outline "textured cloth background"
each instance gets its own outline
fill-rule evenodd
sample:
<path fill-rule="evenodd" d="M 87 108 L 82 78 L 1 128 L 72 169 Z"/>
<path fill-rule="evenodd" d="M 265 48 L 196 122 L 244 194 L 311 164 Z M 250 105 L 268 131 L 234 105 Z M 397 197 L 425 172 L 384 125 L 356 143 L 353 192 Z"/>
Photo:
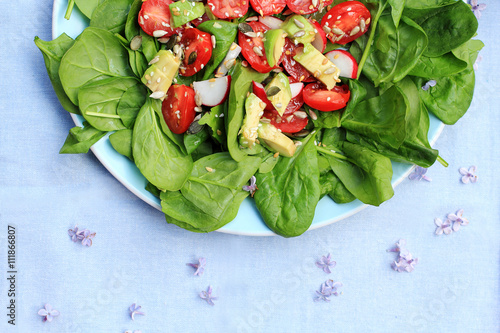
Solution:
<path fill-rule="evenodd" d="M 114 179 L 93 155 L 58 155 L 59 150 L 73 124 L 69 115 L 60 106 L 47 76 L 42 56 L 32 41 L 36 34 L 46 41 L 51 39 L 52 0 L 23 0 L 0 2 L 0 60 L 0 309 L 0 332 L 122 332 L 128 329 L 152 332 L 499 332 L 500 194 L 499 190 L 500 100 L 498 18 L 500 14 L 500 1 L 480 0 L 488 5 L 480 21 L 478 37 L 486 43 L 477 75 L 476 95 L 469 111 L 454 127 L 446 127 L 436 145 L 449 167 L 445 168 L 438 163 L 428 170 L 431 183 L 406 180 L 396 188 L 394 198 L 378 208 L 370 207 L 347 219 L 292 239 L 277 237 L 245 237 L 217 233 L 195 234 L 166 223 L 162 214 L 140 200 Z M 15 328 L 7 324 L 7 224 L 17 226 L 17 318 Z M 408 248 L 420 261 L 412 274 L 395 272 L 389 267 L 396 254 L 385 252 L 400 238 L 406 239 Z M 462 207 L 471 224 L 448 236 L 434 236 L 434 217 L 442 218 Z M 327 303 L 313 301 L 315 291 L 328 277 L 343 283 L 342 294 Z M 90 249 L 71 242 L 66 231 L 75 225 L 98 232 Z M 479 181 L 475 184 L 462 185 L 458 168 L 477 165 Z M 47 302 L 62 313 L 51 323 L 43 323 L 37 312 Z M 337 265 L 329 276 L 315 266 L 315 261 L 330 252 Z M 192 268 L 185 265 L 201 256 L 207 258 L 206 273 L 201 277 L 194 277 Z M 218 299 L 214 307 L 208 306 L 197 295 L 211 284 Z M 147 314 L 130 320 L 127 308 L 136 301 Z"/>

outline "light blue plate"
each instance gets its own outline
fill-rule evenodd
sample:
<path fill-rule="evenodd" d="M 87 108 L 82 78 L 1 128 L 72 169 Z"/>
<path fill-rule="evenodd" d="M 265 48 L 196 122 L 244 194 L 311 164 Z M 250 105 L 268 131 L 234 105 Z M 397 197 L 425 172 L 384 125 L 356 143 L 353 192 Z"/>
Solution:
<path fill-rule="evenodd" d="M 107 170 L 127 188 L 140 198 L 157 209 L 161 211 L 160 200 L 144 189 L 147 182 L 133 162 L 116 152 L 112 147 L 107 135 L 92 147 L 93 152 Z M 274 234 L 264 223 L 252 199 L 248 198 L 242 204 L 236 219 L 217 231 L 233 234 L 257 236 L 270 236 Z M 367 206 L 358 200 L 345 204 L 337 204 L 327 196 L 318 203 L 313 221 L 310 229 L 315 229 L 343 219 L 352 215 Z M 54 39 L 64 32 L 75 39 L 90 22 L 75 6 L 70 20 L 64 19 L 68 0 L 55 0 L 53 7 L 52 34 Z M 392 183 L 394 187 L 407 177 L 413 168 L 411 165 L 393 162 L 393 176 Z M 429 136 L 432 145 L 436 141 L 445 125 L 432 115 L 430 115 L 430 123 Z M 82 126 L 83 117 L 71 114 L 76 125 Z"/>

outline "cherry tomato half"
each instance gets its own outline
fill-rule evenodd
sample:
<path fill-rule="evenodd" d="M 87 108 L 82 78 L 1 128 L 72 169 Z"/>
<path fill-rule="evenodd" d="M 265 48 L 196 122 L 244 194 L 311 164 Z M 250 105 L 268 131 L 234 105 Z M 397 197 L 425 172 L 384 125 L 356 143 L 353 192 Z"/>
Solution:
<path fill-rule="evenodd" d="M 212 53 L 212 49 L 211 34 L 200 31 L 196 28 L 190 28 L 183 31 L 180 43 L 184 50 L 184 57 L 182 65 L 179 71 L 182 76 L 192 76 L 202 69 L 207 64 L 211 57 Z"/>
<path fill-rule="evenodd" d="M 242 49 L 241 54 L 242 52 L 243 57 L 247 60 L 253 69 L 261 73 L 266 73 L 270 72 L 273 68 L 277 68 L 279 66 L 270 67 L 267 61 L 264 48 L 264 44 L 262 40 L 263 34 L 259 34 L 259 37 L 248 37 L 240 31 L 238 33 L 238 43 Z M 270 29 L 267 26 L 257 21 L 247 22 L 252 28 L 255 33 L 264 32 Z M 258 49 L 258 53 L 256 53 L 255 49 Z M 281 58 L 280 60 L 277 65 L 281 62 Z"/>
<path fill-rule="evenodd" d="M 171 15 L 169 5 L 174 2 L 170 0 L 149 0 L 142 3 L 141 9 L 138 16 L 138 21 L 140 26 L 145 33 L 151 36 L 160 37 L 169 37 L 181 29 L 179 28 L 172 28 Z"/>
<path fill-rule="evenodd" d="M 282 12 L 286 5 L 286 1 L 284 0 L 250 0 L 250 3 L 253 9 L 262 16 L 272 15 L 274 14 L 278 14 Z"/>
<path fill-rule="evenodd" d="M 187 131 L 190 125 L 193 121 L 196 113 L 194 109 L 196 105 L 195 100 L 195 93 L 194 89 L 188 86 L 174 84 L 169 89 L 162 104 L 162 113 L 167 125 L 172 132 L 176 134 L 181 134 Z"/>
<path fill-rule="evenodd" d="M 248 0 L 208 0 L 207 2 L 213 14 L 217 17 L 223 19 L 231 19 L 238 18 L 243 16 L 247 13 L 249 6 Z"/>
<path fill-rule="evenodd" d="M 287 4 L 290 10 L 297 14 L 301 15 L 308 14 L 318 11 L 320 7 L 324 8 L 329 5 L 334 1 L 332 0 L 318 0 L 314 6 L 314 0 L 286 0 L 286 4 Z"/>
<path fill-rule="evenodd" d="M 344 44 L 350 42 L 364 34 L 368 29 L 371 19 L 371 15 L 369 11 L 361 2 L 355 1 L 347 1 L 339 4 L 335 6 L 324 15 L 321 21 L 322 28 L 327 32 L 327 36 L 333 43 Z"/>
<path fill-rule="evenodd" d="M 304 102 L 309 106 L 320 111 L 333 111 L 338 110 L 346 106 L 348 101 L 350 97 L 350 93 L 348 85 L 336 86 L 331 90 L 327 90 L 323 84 L 317 83 L 312 83 L 303 88 L 303 92 Z"/>
<path fill-rule="evenodd" d="M 308 119 L 305 113 L 301 113 L 304 111 L 299 111 L 300 108 L 304 103 L 302 92 L 290 101 L 282 116 L 279 116 L 278 112 L 274 109 L 269 111 L 265 111 L 263 117 L 270 119 L 272 124 L 278 129 L 285 133 L 295 133 L 300 131 L 305 128 L 308 122 Z"/>
<path fill-rule="evenodd" d="M 296 55 L 296 50 L 299 46 L 295 45 L 288 37 L 286 40 L 284 47 L 284 55 L 282 63 L 284 68 L 290 76 L 291 80 L 293 77 L 294 82 L 305 81 L 307 82 L 308 79 L 312 78 L 311 74 L 300 64 L 292 57 Z"/>

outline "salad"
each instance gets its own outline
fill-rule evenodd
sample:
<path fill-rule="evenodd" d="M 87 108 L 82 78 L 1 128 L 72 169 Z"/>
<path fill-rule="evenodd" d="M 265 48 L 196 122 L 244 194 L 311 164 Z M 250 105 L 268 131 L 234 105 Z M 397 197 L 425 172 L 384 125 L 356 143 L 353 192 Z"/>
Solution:
<path fill-rule="evenodd" d="M 299 236 L 311 226 L 317 202 L 326 195 L 339 204 L 358 200 L 376 207 L 393 196 L 391 160 L 428 167 L 437 161 L 447 164 L 428 143 L 429 111 L 446 124 L 454 124 L 469 108 L 474 88 L 474 61 L 484 44 L 474 38 L 478 22 L 466 3 L 453 0 L 366 0 L 362 1 L 304 0 L 209 0 L 205 1 L 137 0 L 103 0 L 97 1 L 69 0 L 67 17 L 75 5 L 90 19 L 90 24 L 75 40 L 64 34 L 51 41 L 34 40 L 43 53 L 48 73 L 59 100 L 66 111 L 85 117 L 84 126 L 72 128 L 60 153 L 86 153 L 93 144 L 110 132 L 109 140 L 116 151 L 130 159 L 149 182 L 146 189 L 160 198 L 167 221 L 194 232 L 209 232 L 220 228 L 234 219 L 243 200 L 251 195 L 263 219 L 271 230 L 285 237 Z"/>

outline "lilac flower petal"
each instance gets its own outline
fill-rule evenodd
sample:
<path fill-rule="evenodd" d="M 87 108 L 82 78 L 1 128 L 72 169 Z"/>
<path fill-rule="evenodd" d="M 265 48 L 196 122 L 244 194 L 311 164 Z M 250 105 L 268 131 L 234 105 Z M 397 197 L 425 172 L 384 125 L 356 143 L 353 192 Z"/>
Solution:
<path fill-rule="evenodd" d="M 60 315 L 60 312 L 57 310 L 52 310 L 50 314 L 52 315 L 50 316 L 56 317 Z"/>
<path fill-rule="evenodd" d="M 43 316 L 49 315 L 48 314 L 47 310 L 43 309 L 41 309 L 38 311 L 38 315 Z"/>
<path fill-rule="evenodd" d="M 459 230 L 460 229 L 460 225 L 462 225 L 458 222 L 454 222 L 453 225 L 453 231 L 455 231 L 455 232 Z"/>
<path fill-rule="evenodd" d="M 470 178 L 467 176 L 463 176 L 461 179 L 462 183 L 466 184 L 469 183 Z"/>
<path fill-rule="evenodd" d="M 435 225 L 439 227 L 443 225 L 443 221 L 441 219 L 437 218 L 435 218 L 434 223 L 435 221 Z"/>
<path fill-rule="evenodd" d="M 444 230 L 443 228 L 439 227 L 437 227 L 435 231 L 435 234 L 438 235 L 442 235 Z"/>

